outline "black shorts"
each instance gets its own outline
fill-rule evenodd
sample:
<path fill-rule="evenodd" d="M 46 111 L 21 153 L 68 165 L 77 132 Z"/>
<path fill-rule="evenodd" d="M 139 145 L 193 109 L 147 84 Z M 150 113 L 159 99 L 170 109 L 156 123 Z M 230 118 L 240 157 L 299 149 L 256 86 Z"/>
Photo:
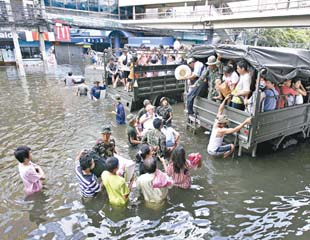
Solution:
<path fill-rule="evenodd" d="M 123 78 L 128 78 L 130 72 L 128 71 L 124 71 L 123 74 Z"/>
<path fill-rule="evenodd" d="M 133 80 L 129 78 L 128 78 L 127 82 L 130 83 L 132 83 Z"/>

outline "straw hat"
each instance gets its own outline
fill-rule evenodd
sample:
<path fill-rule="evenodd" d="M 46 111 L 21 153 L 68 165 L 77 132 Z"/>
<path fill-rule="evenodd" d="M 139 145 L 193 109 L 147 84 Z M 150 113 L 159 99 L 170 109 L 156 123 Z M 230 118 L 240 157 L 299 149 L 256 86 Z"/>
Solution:
<path fill-rule="evenodd" d="M 129 114 L 126 118 L 128 122 L 129 123 L 130 123 L 136 119 L 136 116 L 133 114 Z"/>
<path fill-rule="evenodd" d="M 121 96 L 118 94 L 117 93 L 114 97 L 114 100 L 119 101 L 121 100 Z"/>
<path fill-rule="evenodd" d="M 221 115 L 217 117 L 217 119 L 218 123 L 223 124 L 225 124 L 229 122 L 229 120 L 226 115 Z"/>
<path fill-rule="evenodd" d="M 178 80 L 184 80 L 184 78 L 191 75 L 191 70 L 189 66 L 187 65 L 182 65 L 178 66 L 175 70 L 175 78 Z"/>
<path fill-rule="evenodd" d="M 205 63 L 208 65 L 216 65 L 220 62 L 219 61 L 218 62 L 215 56 L 209 56 L 208 59 L 209 60 Z"/>

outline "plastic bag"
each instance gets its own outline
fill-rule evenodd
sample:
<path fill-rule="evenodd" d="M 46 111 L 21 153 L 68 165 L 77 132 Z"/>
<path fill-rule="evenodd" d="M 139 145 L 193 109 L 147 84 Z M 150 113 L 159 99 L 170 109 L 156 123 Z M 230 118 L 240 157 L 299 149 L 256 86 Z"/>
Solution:
<path fill-rule="evenodd" d="M 162 188 L 171 186 L 173 183 L 172 179 L 165 173 L 160 170 L 157 169 L 155 173 L 155 176 L 152 182 L 153 189 L 154 188 Z"/>
<path fill-rule="evenodd" d="M 191 163 L 194 167 L 195 166 L 199 165 L 200 162 L 202 157 L 200 153 L 199 152 L 197 153 L 192 153 L 188 155 L 188 159 Z"/>

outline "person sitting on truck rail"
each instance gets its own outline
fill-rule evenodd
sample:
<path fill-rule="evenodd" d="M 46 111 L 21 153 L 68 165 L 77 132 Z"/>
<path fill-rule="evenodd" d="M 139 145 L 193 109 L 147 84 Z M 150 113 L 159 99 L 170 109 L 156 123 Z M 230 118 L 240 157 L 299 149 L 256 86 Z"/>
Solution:
<path fill-rule="evenodd" d="M 280 109 L 285 107 L 288 106 L 293 106 L 295 102 L 295 96 L 299 95 L 298 94 L 298 92 L 291 87 L 292 83 L 292 80 L 288 79 L 284 81 L 282 87 L 280 87 L 280 91 L 281 97 L 279 101 L 279 107 Z"/>
<path fill-rule="evenodd" d="M 265 81 L 266 86 L 264 91 L 265 95 L 265 97 L 263 105 L 264 106 L 263 109 L 264 112 L 271 111 L 275 110 L 276 108 L 279 94 L 275 87 L 274 83 L 267 79 Z"/>
<path fill-rule="evenodd" d="M 305 103 L 304 102 L 304 101 L 303 97 L 307 96 L 307 92 L 305 88 L 303 86 L 301 82 L 301 80 L 295 80 L 293 84 L 293 89 L 297 91 L 298 93 L 298 94 L 295 99 L 295 103 L 296 105 L 301 104 Z"/>
<path fill-rule="evenodd" d="M 248 63 L 246 61 L 242 60 L 237 63 L 237 70 L 240 75 L 240 79 L 235 88 L 232 92 L 233 97 L 231 103 L 232 101 L 232 107 L 240 110 L 244 110 L 245 109 L 245 105 L 247 105 L 248 97 L 251 91 L 250 89 L 251 85 L 251 81 L 252 81 Z"/>
<path fill-rule="evenodd" d="M 226 158 L 233 153 L 235 147 L 234 144 L 229 144 L 223 145 L 223 140 L 225 135 L 234 133 L 238 132 L 246 125 L 251 123 L 251 117 L 248 118 L 240 124 L 234 128 L 227 128 L 226 126 L 229 121 L 226 115 L 222 115 L 225 107 L 226 101 L 232 96 L 227 96 L 221 104 L 218 110 L 217 117 L 213 125 L 212 131 L 207 149 L 208 153 L 212 156 L 222 156 Z"/>

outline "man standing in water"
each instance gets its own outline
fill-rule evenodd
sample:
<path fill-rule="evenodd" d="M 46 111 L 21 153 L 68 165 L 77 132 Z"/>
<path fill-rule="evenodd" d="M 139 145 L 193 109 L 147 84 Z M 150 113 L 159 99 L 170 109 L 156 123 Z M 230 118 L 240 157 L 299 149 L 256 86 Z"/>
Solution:
<path fill-rule="evenodd" d="M 122 125 L 122 124 L 126 124 L 125 117 L 125 112 L 123 104 L 121 103 L 121 99 L 120 95 L 116 94 L 118 95 L 115 95 L 113 106 L 115 107 L 115 111 L 112 111 L 113 115 L 114 113 L 116 117 L 116 123 Z"/>
<path fill-rule="evenodd" d="M 82 78 L 81 83 L 78 87 L 77 89 L 76 96 L 87 96 L 87 95 L 89 91 L 89 87 L 85 84 L 85 80 L 83 79 Z"/>
<path fill-rule="evenodd" d="M 116 153 L 115 148 L 115 141 L 112 137 L 111 139 L 111 128 L 107 126 L 105 128 L 104 126 L 101 132 L 102 138 L 102 139 L 97 140 L 97 141 L 94 147 L 93 146 L 93 151 L 94 151 L 102 157 L 106 158 L 105 159 L 109 157 L 114 156 L 114 153 Z"/>
<path fill-rule="evenodd" d="M 100 92 L 101 90 L 105 90 L 106 89 L 106 85 L 105 84 L 102 86 L 98 85 L 100 84 L 100 81 L 94 81 L 94 84 L 96 84 L 92 87 L 91 92 L 91 99 L 96 101 L 100 99 Z"/>
<path fill-rule="evenodd" d="M 223 113 L 225 106 L 226 101 L 232 96 L 228 95 L 221 104 L 218 110 L 217 117 L 215 120 L 212 130 L 211 136 L 209 140 L 208 148 L 207 149 L 208 153 L 212 156 L 223 156 L 223 158 L 226 158 L 233 153 L 235 147 L 234 144 L 221 145 L 223 144 L 223 140 L 225 135 L 234 133 L 238 132 L 246 125 L 251 123 L 251 117 L 248 118 L 243 122 L 234 128 L 226 128 L 227 124 L 229 121 L 226 115 L 223 115 Z"/>

